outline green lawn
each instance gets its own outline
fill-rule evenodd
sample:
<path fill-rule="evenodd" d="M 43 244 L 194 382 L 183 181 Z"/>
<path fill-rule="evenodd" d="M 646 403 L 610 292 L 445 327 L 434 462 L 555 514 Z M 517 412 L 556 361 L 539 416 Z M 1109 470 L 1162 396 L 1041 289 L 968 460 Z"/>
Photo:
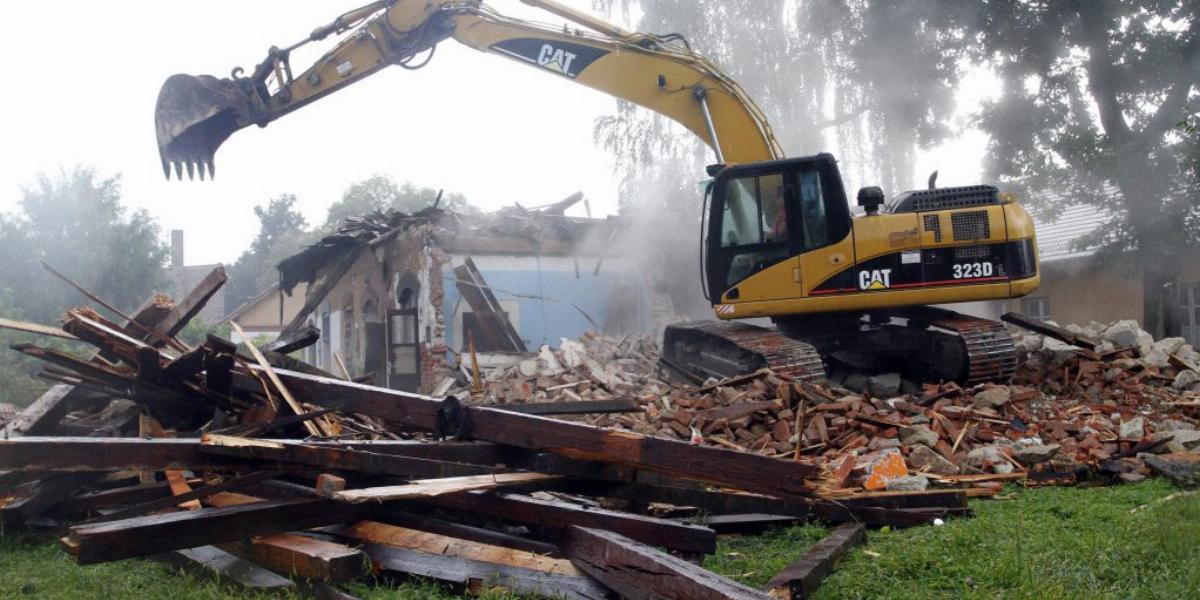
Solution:
<path fill-rule="evenodd" d="M 1155 502 L 1180 491 L 1164 481 L 1155 480 L 1136 485 L 1087 489 L 1077 488 L 1009 489 L 1002 499 L 973 501 L 976 518 L 952 520 L 943 526 L 868 533 L 868 544 L 853 551 L 821 589 L 818 598 L 1183 598 L 1195 597 L 1200 587 L 1200 494 Z M 0 598 L 138 598 L 217 599 L 246 597 L 234 589 L 173 572 L 166 567 L 146 561 L 130 561 L 77 568 L 53 543 L 9 534 L 0 538 Z M 824 527 L 807 526 L 775 531 L 763 536 L 726 538 L 705 566 L 753 586 L 759 586 L 825 534 Z M 362 598 L 445 598 L 453 595 L 434 585 L 381 586 L 363 584 L 349 590 Z M 1149 508 L 1131 513 L 1131 509 L 1148 504 Z"/>

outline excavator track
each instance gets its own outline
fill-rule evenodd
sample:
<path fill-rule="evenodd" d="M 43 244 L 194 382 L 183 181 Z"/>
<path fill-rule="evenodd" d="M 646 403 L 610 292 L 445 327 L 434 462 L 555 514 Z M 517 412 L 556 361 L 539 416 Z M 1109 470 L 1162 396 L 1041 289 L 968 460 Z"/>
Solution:
<path fill-rule="evenodd" d="M 905 316 L 919 318 L 932 326 L 952 332 L 960 338 L 965 349 L 968 361 L 964 384 L 971 385 L 987 382 L 1000 382 L 1010 380 L 1015 373 L 1018 360 L 1014 341 L 1008 330 L 1001 322 L 975 317 L 936 307 L 918 307 L 904 312 Z"/>
<path fill-rule="evenodd" d="M 873 321 L 842 320 L 846 325 L 812 324 L 808 327 L 794 324 L 781 330 L 736 322 L 712 321 L 670 325 L 664 335 L 663 355 L 671 365 L 694 375 L 721 377 L 732 377 L 766 367 L 804 380 L 818 380 L 826 377 L 826 365 L 836 363 L 837 353 L 846 351 L 890 356 L 894 363 L 898 355 L 919 372 L 913 380 L 936 381 L 953 379 L 964 385 L 1006 381 L 1016 372 L 1017 357 L 1013 339 L 1002 323 L 932 307 L 915 307 L 873 314 Z M 890 322 L 895 318 L 905 319 L 903 325 Z"/>
<path fill-rule="evenodd" d="M 765 368 L 803 380 L 823 380 L 826 374 L 821 355 L 813 345 L 791 338 L 776 330 L 739 322 L 704 321 L 669 325 L 664 334 L 663 355 L 668 358 L 669 363 L 690 373 L 721 378 L 731 377 Z"/>

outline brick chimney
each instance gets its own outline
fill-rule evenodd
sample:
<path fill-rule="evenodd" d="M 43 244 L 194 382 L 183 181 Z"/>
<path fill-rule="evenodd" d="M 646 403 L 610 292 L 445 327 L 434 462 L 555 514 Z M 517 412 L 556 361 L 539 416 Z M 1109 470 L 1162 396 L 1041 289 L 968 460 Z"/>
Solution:
<path fill-rule="evenodd" d="M 180 229 L 171 230 L 171 268 L 182 268 L 184 265 L 184 232 Z"/>

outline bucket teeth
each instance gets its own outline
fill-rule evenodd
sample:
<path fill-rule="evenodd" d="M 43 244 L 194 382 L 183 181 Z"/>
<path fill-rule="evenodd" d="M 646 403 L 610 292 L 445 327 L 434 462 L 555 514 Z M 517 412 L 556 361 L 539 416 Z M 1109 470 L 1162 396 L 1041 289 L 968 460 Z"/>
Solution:
<path fill-rule="evenodd" d="M 188 176 L 189 180 L 194 179 L 194 172 L 195 166 L 192 161 L 186 161 L 185 163 Z"/>

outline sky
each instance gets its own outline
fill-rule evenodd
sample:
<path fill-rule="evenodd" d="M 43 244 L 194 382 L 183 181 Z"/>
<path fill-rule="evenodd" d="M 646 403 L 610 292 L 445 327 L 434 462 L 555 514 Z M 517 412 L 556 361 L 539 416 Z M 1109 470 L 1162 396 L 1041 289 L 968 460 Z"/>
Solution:
<path fill-rule="evenodd" d="M 258 232 L 253 207 L 283 193 L 294 193 L 310 224 L 323 222 L 326 209 L 352 183 L 376 174 L 465 195 L 471 203 L 491 210 L 517 202 L 527 206 L 547 204 L 582 190 L 595 217 L 617 212 L 618 200 L 612 157 L 592 141 L 594 120 L 615 110 L 612 98 L 551 74 L 447 41 L 442 43 L 428 68 L 412 71 L 392 67 L 261 128 L 237 131 L 216 153 L 216 181 L 165 181 L 158 158 L 153 123 L 154 106 L 161 83 L 174 72 L 226 76 L 235 65 L 252 71 L 271 45 L 287 46 L 359 3 L 312 0 L 103 1 L 61 0 L 53 3 L 7 0 L 0 2 L 0 21 L 9 25 L 0 39 L 0 66 L 11 86 L 0 98 L 0 212 L 16 210 L 24 187 L 33 186 L 40 173 L 54 174 L 77 165 L 94 168 L 101 177 L 120 174 L 124 203 L 150 212 L 160 224 L 165 242 L 171 229 L 185 230 L 187 264 L 233 262 Z M 971 131 L 919 155 L 918 173 L 940 169 L 939 185 L 976 184 L 986 137 Z M 561 19 L 511 0 L 492 0 L 489 4 L 504 14 L 562 25 Z M 327 45 L 307 47 L 293 55 L 293 70 L 300 73 Z M 960 110 L 967 113 L 980 98 L 960 98 Z M 563 0 L 567 5 L 590 10 L 591 0 Z"/>

